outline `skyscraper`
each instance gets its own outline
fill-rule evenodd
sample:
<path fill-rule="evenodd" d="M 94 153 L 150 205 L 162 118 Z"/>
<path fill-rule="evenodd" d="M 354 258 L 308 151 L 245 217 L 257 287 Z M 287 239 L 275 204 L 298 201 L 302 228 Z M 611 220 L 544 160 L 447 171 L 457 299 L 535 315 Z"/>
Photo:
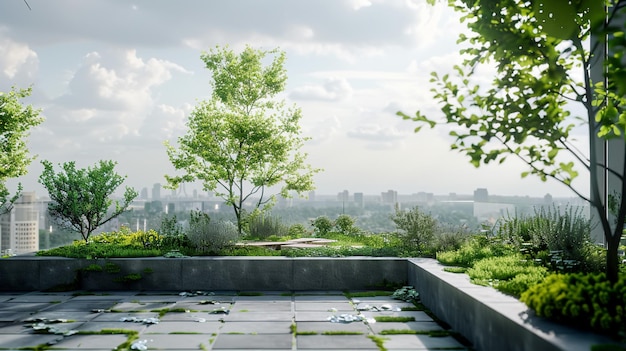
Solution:
<path fill-rule="evenodd" d="M 0 251 L 18 254 L 37 251 L 39 250 L 39 213 L 34 192 L 24 192 L 15 203 L 11 211 L 2 215 L 0 219 Z"/>

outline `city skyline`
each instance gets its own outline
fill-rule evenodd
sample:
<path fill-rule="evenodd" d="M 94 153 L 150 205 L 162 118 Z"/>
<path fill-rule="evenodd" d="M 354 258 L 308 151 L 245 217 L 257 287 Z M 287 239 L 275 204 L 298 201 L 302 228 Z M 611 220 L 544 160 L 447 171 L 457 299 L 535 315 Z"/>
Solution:
<path fill-rule="evenodd" d="M 525 166 L 513 159 L 503 164 L 474 168 L 466 157 L 450 149 L 449 128 L 413 132 L 416 125 L 394 115 L 399 111 L 412 115 L 418 109 L 438 117 L 438 110 L 431 98 L 430 72 L 448 73 L 461 60 L 455 43 L 459 33 L 465 30 L 457 15 L 442 2 L 430 7 L 425 1 L 377 1 L 355 0 L 307 2 L 277 0 L 269 2 L 244 1 L 222 2 L 189 1 L 183 6 L 167 1 L 110 2 L 97 0 L 78 6 L 73 2 L 64 0 L 45 1 L 31 0 L 30 9 L 20 1 L 3 2 L 0 17 L 0 92 L 12 87 L 33 87 L 33 95 L 26 101 L 41 109 L 46 120 L 33 130 L 27 144 L 36 158 L 25 176 L 8 181 L 13 190 L 19 181 L 29 191 L 46 194 L 37 180 L 42 170 L 41 159 L 56 164 L 75 160 L 78 167 L 88 167 L 100 160 L 117 160 L 116 172 L 129 177 L 124 184 L 139 190 L 147 184 L 165 183 L 164 174 L 175 174 L 162 144 L 166 139 L 173 143 L 186 132 L 185 119 L 198 101 L 210 97 L 209 72 L 202 64 L 200 53 L 220 44 L 239 50 L 248 44 L 265 49 L 278 47 L 286 52 L 287 87 L 282 97 L 301 108 L 304 135 L 313 138 L 303 148 L 312 167 L 325 169 L 314 177 L 317 194 L 335 194 L 349 188 L 371 195 L 393 189 L 401 193 L 470 193 L 477 188 L 488 188 L 493 194 L 568 197 L 574 194 L 556 181 L 544 183 L 533 177 L 520 178 Z M 588 178 L 583 171 L 576 184 L 586 194 Z M 585 133 L 574 135 L 585 150 Z M 190 184 L 187 189 L 202 189 L 198 184 Z M 115 26 L 111 25 L 110 18 L 116 18 Z"/>

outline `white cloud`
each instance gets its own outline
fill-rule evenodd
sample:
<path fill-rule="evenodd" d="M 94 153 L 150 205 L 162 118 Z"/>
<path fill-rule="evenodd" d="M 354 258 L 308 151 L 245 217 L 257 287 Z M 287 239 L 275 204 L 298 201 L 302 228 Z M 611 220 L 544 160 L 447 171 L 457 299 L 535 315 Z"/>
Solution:
<path fill-rule="evenodd" d="M 24 87 L 32 84 L 32 80 L 37 72 L 39 63 L 37 53 L 31 49 L 28 45 L 16 42 L 8 38 L 0 36 L 0 77 L 4 76 L 3 80 L 5 83 L 0 88 L 6 89 L 5 84 L 11 82 L 7 85 L 16 85 L 20 87 Z M 0 35 L 3 33 L 0 29 Z"/>
<path fill-rule="evenodd" d="M 336 101 L 348 99 L 351 97 L 353 89 L 348 81 L 344 78 L 336 78 L 332 77 L 325 80 L 325 82 L 321 85 L 306 85 L 296 88 L 291 92 L 290 97 L 294 99 L 310 99 L 319 100 Z"/>

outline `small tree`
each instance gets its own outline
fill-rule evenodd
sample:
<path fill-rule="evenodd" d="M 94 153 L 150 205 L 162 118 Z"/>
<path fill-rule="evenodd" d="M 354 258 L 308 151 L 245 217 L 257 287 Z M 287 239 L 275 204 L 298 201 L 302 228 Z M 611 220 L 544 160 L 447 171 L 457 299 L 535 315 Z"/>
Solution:
<path fill-rule="evenodd" d="M 314 233 L 322 237 L 326 235 L 330 232 L 334 225 L 334 223 L 326 216 L 320 216 L 311 221 L 311 225 L 314 229 Z"/>
<path fill-rule="evenodd" d="M 51 199 L 48 208 L 50 216 L 63 228 L 79 233 L 86 242 L 94 230 L 126 211 L 131 203 L 139 194 L 132 188 L 126 187 L 122 201 L 113 201 L 110 197 L 126 178 L 114 172 L 116 163 L 112 161 L 100 161 L 98 165 L 84 169 L 76 169 L 75 162 L 63 163 L 61 172 L 55 173 L 53 166 L 49 161 L 41 161 L 45 169 L 38 180 L 47 190 Z M 115 203 L 114 210 L 110 212 L 113 203 Z"/>
<path fill-rule="evenodd" d="M 417 206 L 407 210 L 402 210 L 396 205 L 395 212 L 391 217 L 391 219 L 395 224 L 400 234 L 400 238 L 404 246 L 412 249 L 423 250 L 429 246 L 433 240 L 438 227 L 438 223 L 432 216 L 421 211 Z"/>
<path fill-rule="evenodd" d="M 298 152 L 308 138 L 300 137 L 301 130 L 299 124 L 301 113 L 297 107 L 286 108 L 285 103 L 276 98 L 284 89 L 287 77 L 284 67 L 285 54 L 277 50 L 268 51 L 256 50 L 248 47 L 238 55 L 227 48 L 218 47 L 201 56 L 208 69 L 212 71 L 212 98 L 199 104 L 190 115 L 187 123 L 188 131 L 186 135 L 178 139 L 179 149 L 175 148 L 166 142 L 168 156 L 176 169 L 185 172 L 183 176 L 165 176 L 171 188 L 175 188 L 182 182 L 201 181 L 205 190 L 213 191 L 233 207 L 239 232 L 242 232 L 245 218 L 244 205 L 251 201 L 253 210 L 269 208 L 274 204 L 276 194 L 270 195 L 266 193 L 270 187 L 280 186 L 279 195 L 288 198 L 292 190 L 299 194 L 313 189 L 313 174 L 318 172 L 305 163 L 306 154 Z M 268 54 L 273 56 L 272 62 L 264 68 L 262 62 Z"/>
<path fill-rule="evenodd" d="M 19 100 L 30 96 L 32 88 L 17 90 L 13 87 L 10 92 L 6 93 L 0 92 L 0 214 L 4 213 L 10 210 L 14 201 L 20 196 L 21 186 L 19 186 L 15 195 L 11 196 L 6 186 L 6 181 L 11 178 L 15 178 L 23 175 L 27 173 L 27 166 L 32 162 L 33 158 L 29 156 L 25 141 L 24 140 L 28 135 L 31 128 L 40 124 L 43 120 L 39 115 L 40 110 L 35 110 L 30 106 L 24 106 Z"/>
<path fill-rule="evenodd" d="M 613 282 L 617 281 L 619 269 L 618 250 L 626 215 L 626 164 L 616 167 L 600 157 L 599 141 L 610 141 L 618 155 L 626 149 L 626 79 L 624 24 L 626 0 L 556 0 L 456 1 L 448 0 L 449 5 L 462 14 L 473 35 L 461 34 L 458 42 L 465 45 L 461 52 L 466 58 L 461 65 L 454 67 L 455 75 L 432 73 L 433 94 L 444 115 L 444 121 L 429 119 L 419 111 L 413 116 L 398 112 L 401 117 L 434 127 L 438 124 L 448 124 L 455 127 L 450 133 L 455 139 L 450 148 L 466 154 L 475 167 L 493 162 L 505 162 L 509 157 L 519 159 L 529 167 L 521 176 L 536 175 L 542 180 L 553 179 L 565 186 L 596 209 L 607 247 L 607 276 Z M 598 175 L 605 174 L 615 179 L 621 189 L 615 198 L 615 220 L 609 212 L 602 191 L 605 182 Z M 582 152 L 573 142 L 572 130 L 580 124 L 586 125 L 589 138 L 589 154 Z M 495 65 L 496 71 L 489 87 L 480 86 L 473 78 L 487 64 Z M 590 174 L 590 198 L 573 184 L 581 168 Z M 592 70 L 596 64 L 601 75 L 595 77 Z M 582 111 L 578 116 L 571 116 L 572 111 Z M 589 50 L 585 44 L 591 41 Z M 611 53 L 605 56 L 607 48 Z"/>

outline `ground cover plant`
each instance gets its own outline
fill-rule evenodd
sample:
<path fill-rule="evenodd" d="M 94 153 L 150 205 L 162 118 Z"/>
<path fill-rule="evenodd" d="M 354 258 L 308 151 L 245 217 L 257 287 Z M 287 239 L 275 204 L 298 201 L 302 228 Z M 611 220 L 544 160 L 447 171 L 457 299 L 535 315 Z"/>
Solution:
<path fill-rule="evenodd" d="M 486 234 L 476 235 L 457 250 L 438 252 L 437 259 L 443 264 L 456 269 L 446 269 L 450 272 L 466 273 L 474 284 L 491 286 L 500 291 L 518 298 L 538 315 L 562 323 L 591 330 L 622 339 L 626 337 L 625 323 L 626 313 L 626 267 L 622 264 L 618 282 L 612 285 L 604 274 L 604 249 L 591 243 L 589 236 L 590 227 L 589 222 L 579 209 L 571 208 L 561 209 L 553 207 L 537 209 L 533 215 L 517 216 L 506 216 Z"/>

